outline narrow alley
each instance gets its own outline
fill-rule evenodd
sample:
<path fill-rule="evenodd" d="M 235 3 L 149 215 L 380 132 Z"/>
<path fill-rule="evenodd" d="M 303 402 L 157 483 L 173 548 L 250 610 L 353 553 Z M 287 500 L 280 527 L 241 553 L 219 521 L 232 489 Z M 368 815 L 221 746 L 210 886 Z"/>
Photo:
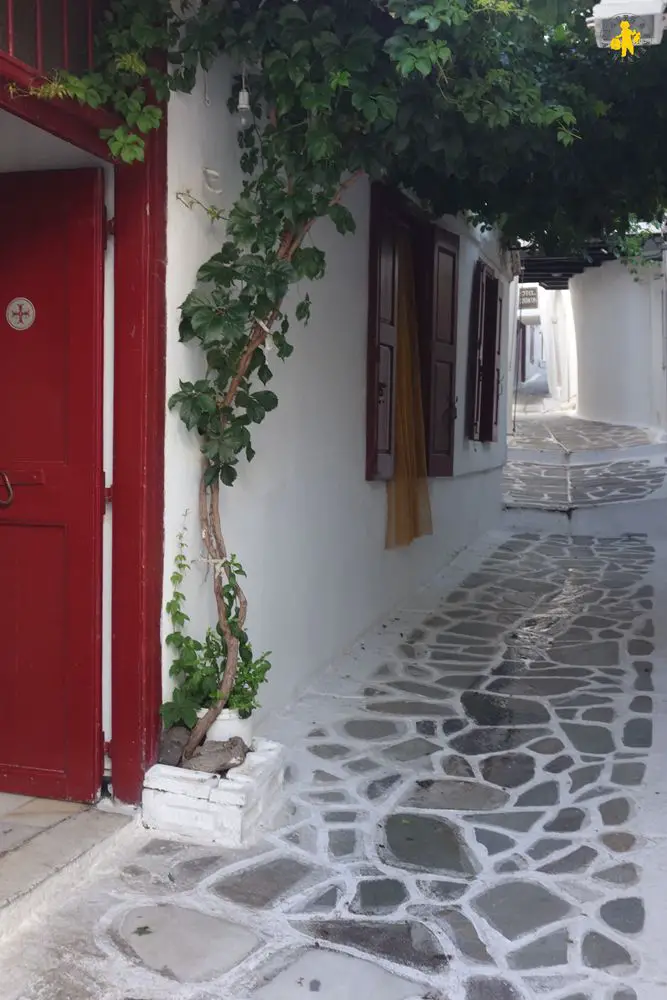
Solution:
<path fill-rule="evenodd" d="M 628 483 L 626 449 L 647 449 L 658 483 L 633 494 L 617 485 L 587 495 L 586 503 L 598 503 L 599 536 L 528 530 L 498 531 L 464 552 L 437 580 L 312 684 L 295 706 L 272 718 L 265 734 L 289 746 L 289 816 L 254 849 L 238 853 L 161 839 L 138 827 L 45 922 L 37 916 L 4 942 L 2 996 L 8 1000 L 237 1000 L 248 997 L 289 1000 L 312 993 L 334 1000 L 360 990 L 370 999 L 394 1000 L 657 1000 L 665 995 L 667 968 L 662 935 L 667 855 L 663 795 L 667 629 L 664 619 L 667 535 L 657 527 L 644 534 L 642 492 L 659 491 L 664 477 L 656 445 L 640 432 L 586 425 L 569 416 L 521 424 L 519 439 L 529 455 L 540 450 L 597 453 L 617 448 L 623 459 L 601 465 L 604 477 Z M 605 529 L 604 505 L 620 501 L 634 529 L 610 534 Z M 529 502 L 561 504 L 540 487 Z M 511 501 L 517 497 L 515 462 L 507 471 Z"/>

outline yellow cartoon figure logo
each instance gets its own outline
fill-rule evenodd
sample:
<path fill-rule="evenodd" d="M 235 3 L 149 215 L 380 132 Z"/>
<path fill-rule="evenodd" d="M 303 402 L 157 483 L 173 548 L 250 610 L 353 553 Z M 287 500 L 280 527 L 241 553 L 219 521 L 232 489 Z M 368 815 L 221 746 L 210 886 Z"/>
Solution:
<path fill-rule="evenodd" d="M 620 22 L 620 33 L 611 39 L 610 46 L 615 51 L 620 51 L 622 59 L 629 54 L 634 56 L 635 50 L 634 46 L 640 42 L 641 36 L 640 31 L 630 29 L 630 24 L 628 20 L 624 20 Z"/>

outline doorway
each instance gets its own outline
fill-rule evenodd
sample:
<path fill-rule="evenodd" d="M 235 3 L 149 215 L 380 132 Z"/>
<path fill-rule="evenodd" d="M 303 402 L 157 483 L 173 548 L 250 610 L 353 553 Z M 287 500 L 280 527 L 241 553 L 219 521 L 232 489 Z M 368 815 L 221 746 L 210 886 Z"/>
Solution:
<path fill-rule="evenodd" d="M 0 788 L 8 792 L 92 802 L 99 790 L 101 775 L 101 639 L 103 479 L 102 462 L 102 405 L 104 218 L 104 176 L 100 169 L 0 174 L 0 225 L 7 235 L 0 274 L 0 560 L 4 579 L 0 604 L 0 681 L 3 691 L 3 723 L 0 729 Z"/>
<path fill-rule="evenodd" d="M 105 756 L 110 765 L 110 789 L 118 800 L 135 804 L 140 798 L 144 772 L 155 761 L 159 729 L 163 490 L 166 191 L 166 126 L 147 143 L 145 162 L 127 167 L 112 164 L 99 131 L 110 119 L 70 104 L 9 97 L 0 80 L 0 221 L 7 258 L 0 277 L 0 417 L 0 524 L 0 564 L 5 571 L 0 589 L 0 677 L 5 715 L 0 733 L 0 793 L 91 801 L 99 798 Z M 103 371 L 114 373 L 103 400 Z"/>

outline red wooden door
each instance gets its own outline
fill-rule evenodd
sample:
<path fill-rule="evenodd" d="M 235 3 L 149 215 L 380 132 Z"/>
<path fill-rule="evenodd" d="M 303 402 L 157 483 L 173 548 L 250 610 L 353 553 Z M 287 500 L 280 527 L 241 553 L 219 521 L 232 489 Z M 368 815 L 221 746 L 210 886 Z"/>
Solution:
<path fill-rule="evenodd" d="M 102 452 L 102 390 L 104 211 L 102 171 L 80 170 L 0 175 L 0 504 L 0 681 L 3 714 L 0 720 L 0 791 L 85 801 L 94 799 L 100 785 L 102 762 L 101 701 L 101 544 L 103 501 Z"/>

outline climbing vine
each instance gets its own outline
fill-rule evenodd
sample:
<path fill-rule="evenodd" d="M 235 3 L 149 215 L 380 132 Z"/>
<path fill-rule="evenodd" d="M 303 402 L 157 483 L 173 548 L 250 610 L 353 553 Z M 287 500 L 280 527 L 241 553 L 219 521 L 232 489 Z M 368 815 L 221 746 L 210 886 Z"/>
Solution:
<path fill-rule="evenodd" d="M 251 431 L 279 402 L 267 385 L 273 377 L 269 349 L 282 361 L 291 355 L 291 317 L 307 324 L 312 306 L 305 284 L 323 277 L 326 257 L 314 242 L 318 220 L 329 219 L 341 235 L 355 231 L 355 220 L 345 204 L 346 191 L 362 177 L 401 183 L 434 212 L 471 210 L 491 225 L 507 218 L 490 200 L 496 164 L 526 145 L 539 148 L 545 133 L 565 150 L 579 140 L 570 104 L 582 99 L 581 89 L 560 83 L 553 69 L 574 37 L 566 25 L 553 32 L 528 0 L 324 0 L 206 0 L 178 7 L 169 0 L 111 0 L 99 33 L 96 70 L 79 78 L 62 72 L 30 90 L 34 97 L 65 98 L 114 111 L 122 121 L 103 133 L 115 158 L 128 163 L 143 159 L 145 139 L 160 123 L 171 92 L 193 90 L 199 70 L 209 71 L 223 55 L 237 71 L 228 109 L 239 116 L 238 147 L 244 179 L 239 196 L 221 210 L 225 231 L 219 250 L 198 269 L 196 285 L 180 307 L 180 339 L 198 346 L 207 364 L 201 380 L 182 383 L 169 402 L 199 441 L 203 462 L 199 510 L 204 544 L 213 575 L 219 633 L 227 656 L 218 698 L 192 730 L 185 755 L 192 754 L 227 701 L 236 680 L 247 609 L 235 561 L 228 554 L 221 521 L 220 490 L 235 483 L 239 462 L 254 459 Z M 291 289 L 302 290 L 294 307 L 285 303 Z"/>

